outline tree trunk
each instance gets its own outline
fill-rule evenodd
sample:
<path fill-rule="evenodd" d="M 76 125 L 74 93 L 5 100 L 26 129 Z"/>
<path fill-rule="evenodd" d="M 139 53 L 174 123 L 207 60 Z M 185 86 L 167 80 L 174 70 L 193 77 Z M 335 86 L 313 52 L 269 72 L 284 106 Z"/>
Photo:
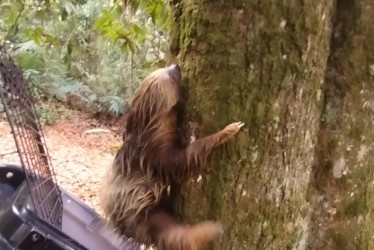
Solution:
<path fill-rule="evenodd" d="M 331 43 L 331 51 L 326 72 L 324 110 L 323 116 L 321 120 L 318 145 L 316 153 L 318 157 L 314 170 L 314 179 L 311 183 L 311 201 L 313 205 L 313 223 L 311 227 L 312 236 L 309 240 L 309 244 L 312 249 L 374 249 L 374 216 L 371 211 L 374 207 L 374 178 L 373 174 L 374 158 L 373 147 L 374 143 L 374 29 L 372 25 L 374 18 L 374 2 L 370 0 L 354 1 L 337 1 L 333 37 Z"/>
<path fill-rule="evenodd" d="M 225 145 L 213 155 L 213 160 L 202 174 L 202 178 L 185 185 L 178 191 L 175 205 L 181 216 L 187 223 L 193 223 L 206 219 L 217 219 L 223 223 L 226 232 L 216 245 L 216 249 L 294 249 L 319 248 L 327 245 L 326 241 L 334 241 L 335 245 L 350 242 L 356 237 L 367 243 L 370 236 L 369 196 L 373 178 L 368 169 L 373 156 L 369 157 L 373 141 L 373 112 L 374 108 L 373 87 L 368 71 L 374 55 L 368 49 L 369 24 L 374 20 L 369 8 L 372 0 L 353 1 L 354 9 L 345 5 L 348 0 L 260 1 L 249 0 L 223 1 L 201 0 L 172 0 L 174 21 L 171 33 L 171 50 L 173 57 L 178 55 L 183 71 L 183 79 L 187 92 L 187 104 L 185 122 L 197 122 L 201 136 L 212 133 L 235 121 L 246 122 L 245 129 L 232 141 Z M 343 217 L 339 212 L 326 219 L 328 209 L 321 204 L 326 200 L 330 203 L 340 201 L 337 211 L 344 210 Z M 335 164 L 348 170 L 339 178 L 334 178 Z M 347 228 L 355 224 L 356 236 Z M 339 31 L 343 37 L 336 36 L 334 30 Z M 348 192 L 355 192 L 351 198 Z"/>

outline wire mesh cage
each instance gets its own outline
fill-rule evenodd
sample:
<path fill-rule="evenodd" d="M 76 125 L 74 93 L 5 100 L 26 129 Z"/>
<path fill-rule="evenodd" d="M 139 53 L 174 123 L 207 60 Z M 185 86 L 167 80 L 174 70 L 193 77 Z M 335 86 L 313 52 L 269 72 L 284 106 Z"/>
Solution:
<path fill-rule="evenodd" d="M 27 83 L 23 77 L 22 71 L 16 65 L 4 48 L 0 47 L 0 95 L 4 110 L 11 128 L 17 149 L 26 177 L 27 182 L 30 189 L 32 202 L 36 215 L 58 228 L 61 228 L 63 203 L 62 202 L 61 193 L 57 184 L 41 127 L 32 98 L 29 92 Z"/>

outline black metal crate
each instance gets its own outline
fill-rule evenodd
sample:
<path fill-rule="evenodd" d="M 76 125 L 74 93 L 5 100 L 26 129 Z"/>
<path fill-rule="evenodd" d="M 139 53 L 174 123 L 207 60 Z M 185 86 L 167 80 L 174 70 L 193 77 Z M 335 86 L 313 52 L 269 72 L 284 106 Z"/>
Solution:
<path fill-rule="evenodd" d="M 54 178 L 53 169 L 48 153 L 43 133 L 38 118 L 32 97 L 29 93 L 27 84 L 23 77 L 22 72 L 17 67 L 5 50 L 0 48 L 0 95 L 7 118 L 12 130 L 18 153 L 25 173 L 27 173 L 26 180 L 29 186 L 32 200 L 35 211 L 38 216 L 57 228 L 61 228 L 62 202 L 59 188 Z"/>

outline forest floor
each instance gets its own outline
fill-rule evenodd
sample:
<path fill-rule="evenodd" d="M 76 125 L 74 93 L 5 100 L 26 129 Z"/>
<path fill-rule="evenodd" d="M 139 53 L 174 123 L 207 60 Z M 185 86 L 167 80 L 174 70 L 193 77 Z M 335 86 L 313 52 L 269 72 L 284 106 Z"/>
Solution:
<path fill-rule="evenodd" d="M 94 209 L 101 214 L 98 198 L 98 192 L 102 178 L 107 167 L 112 163 L 116 149 L 120 145 L 121 139 L 118 132 L 119 128 L 112 125 L 105 125 L 97 120 L 91 118 L 86 114 L 82 112 L 69 110 L 67 116 L 56 120 L 50 125 L 45 125 L 43 129 L 48 149 L 57 178 L 57 182 L 63 187 L 76 195 Z M 14 140 L 9 125 L 3 116 L 0 120 L 0 164 L 9 163 L 20 163 L 18 153 L 6 154 L 16 151 Z"/>

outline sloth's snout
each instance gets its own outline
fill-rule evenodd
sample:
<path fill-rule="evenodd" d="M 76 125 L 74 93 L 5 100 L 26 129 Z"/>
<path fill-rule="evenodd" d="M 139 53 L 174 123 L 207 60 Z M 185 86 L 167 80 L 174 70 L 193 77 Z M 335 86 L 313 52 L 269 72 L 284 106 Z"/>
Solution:
<path fill-rule="evenodd" d="M 180 68 L 177 64 L 173 64 L 169 66 L 168 69 L 174 71 L 179 71 L 180 73 Z"/>
<path fill-rule="evenodd" d="M 176 79 L 178 81 L 182 80 L 181 79 L 181 73 L 180 68 L 177 64 L 173 64 L 168 67 L 167 68 L 168 72 L 171 77 Z"/>

